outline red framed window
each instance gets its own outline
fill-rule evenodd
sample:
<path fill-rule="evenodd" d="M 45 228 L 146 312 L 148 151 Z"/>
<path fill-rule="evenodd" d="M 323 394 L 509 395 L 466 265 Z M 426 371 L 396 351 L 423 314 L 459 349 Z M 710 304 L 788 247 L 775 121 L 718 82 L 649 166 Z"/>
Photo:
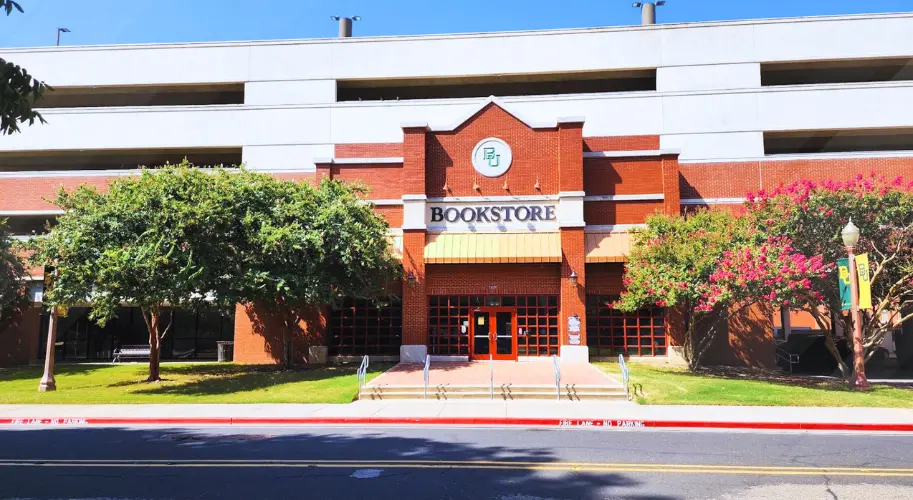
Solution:
<path fill-rule="evenodd" d="M 586 325 L 587 333 L 587 342 L 591 356 L 596 357 L 617 356 L 621 354 L 628 356 L 663 356 L 667 354 L 667 343 L 665 319 L 665 309 L 657 307 L 645 308 L 629 313 L 622 312 L 610 307 L 611 303 L 617 300 L 617 296 L 589 295 L 587 299 Z"/>
<path fill-rule="evenodd" d="M 330 323 L 328 350 L 330 356 L 358 356 L 371 355 L 398 356 L 402 343 L 402 304 L 399 298 L 388 298 L 373 300 L 346 298 L 341 307 L 332 311 Z"/>

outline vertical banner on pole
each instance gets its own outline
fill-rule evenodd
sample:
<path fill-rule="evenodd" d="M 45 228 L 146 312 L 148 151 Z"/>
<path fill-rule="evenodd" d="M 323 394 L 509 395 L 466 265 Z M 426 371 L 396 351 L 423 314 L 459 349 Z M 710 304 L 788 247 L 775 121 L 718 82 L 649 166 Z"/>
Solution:
<path fill-rule="evenodd" d="M 851 309 L 851 294 L 850 287 L 851 285 L 849 271 L 849 263 L 848 258 L 837 259 L 839 273 L 838 277 L 839 281 L 839 287 L 841 302 L 841 310 L 845 311 Z"/>
<path fill-rule="evenodd" d="M 869 263 L 867 254 L 861 254 L 856 256 L 856 267 L 858 279 L 859 297 L 859 309 L 872 309 L 870 273 Z"/>

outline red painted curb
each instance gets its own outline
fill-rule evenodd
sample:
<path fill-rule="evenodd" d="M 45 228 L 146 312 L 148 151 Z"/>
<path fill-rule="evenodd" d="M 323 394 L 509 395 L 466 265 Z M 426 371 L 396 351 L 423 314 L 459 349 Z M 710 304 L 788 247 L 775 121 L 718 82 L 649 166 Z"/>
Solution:
<path fill-rule="evenodd" d="M 499 426 L 576 428 L 616 428 L 620 429 L 643 428 L 678 429 L 782 430 L 847 431 L 870 432 L 913 432 L 913 423 L 835 423 L 702 421 L 585 419 L 466 417 L 443 418 L 439 417 L 312 417 L 290 418 L 192 418 L 188 417 L 162 418 L 97 417 L 81 418 L 0 418 L 0 426 L 99 426 L 122 425 L 151 425 L 156 426 L 177 425 L 255 426 L 264 425 L 341 425 L 364 426 L 389 425 Z"/>

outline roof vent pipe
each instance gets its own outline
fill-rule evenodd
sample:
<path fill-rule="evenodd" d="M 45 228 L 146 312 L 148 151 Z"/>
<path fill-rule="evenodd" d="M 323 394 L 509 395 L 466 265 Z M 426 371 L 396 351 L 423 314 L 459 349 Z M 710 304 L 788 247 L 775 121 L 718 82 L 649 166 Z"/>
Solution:
<path fill-rule="evenodd" d="M 331 16 L 332 20 L 338 21 L 339 25 L 339 29 L 338 38 L 347 38 L 352 37 L 352 27 L 353 21 L 360 21 L 360 16 L 345 17 L 335 16 Z"/>
<path fill-rule="evenodd" d="M 662 6 L 666 3 L 665 0 L 659 0 L 654 3 L 650 2 L 634 2 L 633 7 L 641 9 L 642 17 L 642 25 L 652 25 L 656 24 L 656 6 Z"/>

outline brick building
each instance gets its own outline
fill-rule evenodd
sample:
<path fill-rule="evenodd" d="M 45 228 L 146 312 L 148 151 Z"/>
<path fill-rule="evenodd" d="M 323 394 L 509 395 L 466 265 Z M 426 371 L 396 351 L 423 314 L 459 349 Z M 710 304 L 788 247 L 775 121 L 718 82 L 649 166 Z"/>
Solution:
<path fill-rule="evenodd" d="M 407 278 L 380 301 L 352 300 L 337 311 L 325 310 L 304 323 L 294 356 L 304 362 L 369 355 L 419 361 L 427 354 L 451 358 L 518 359 L 555 354 L 574 359 L 625 355 L 676 362 L 681 319 L 658 307 L 623 316 L 605 305 L 619 294 L 630 230 L 654 212 L 675 213 L 692 206 L 738 206 L 746 193 L 799 179 L 843 178 L 870 172 L 913 177 L 913 38 L 913 14 L 893 14 L 502 33 L 250 42 L 4 49 L 0 53 L 56 87 L 42 105 L 47 123 L 0 139 L 0 213 L 21 238 L 39 231 L 61 212 L 46 202 L 60 188 L 86 183 L 103 186 L 113 177 L 134 174 L 138 167 L 188 158 L 198 164 L 246 164 L 249 168 L 304 182 L 324 176 L 370 184 L 370 202 L 386 217 Z M 175 335 L 164 344 L 166 360 L 213 358 L 217 340 L 234 340 L 238 362 L 273 363 L 280 359 L 281 340 L 271 319 L 240 305 L 231 319 L 210 311 L 174 311 Z M 711 363 L 765 366 L 774 363 L 774 335 L 803 322 L 787 313 L 756 310 L 734 320 L 712 349 Z M 145 341 L 142 323 L 129 308 L 102 330 L 77 309 L 58 325 L 60 359 L 108 360 L 116 346 Z M 46 323 L 37 307 L 0 335 L 0 365 L 34 362 L 41 354 Z M 34 298 L 41 301 L 40 274 L 34 273 Z"/>

